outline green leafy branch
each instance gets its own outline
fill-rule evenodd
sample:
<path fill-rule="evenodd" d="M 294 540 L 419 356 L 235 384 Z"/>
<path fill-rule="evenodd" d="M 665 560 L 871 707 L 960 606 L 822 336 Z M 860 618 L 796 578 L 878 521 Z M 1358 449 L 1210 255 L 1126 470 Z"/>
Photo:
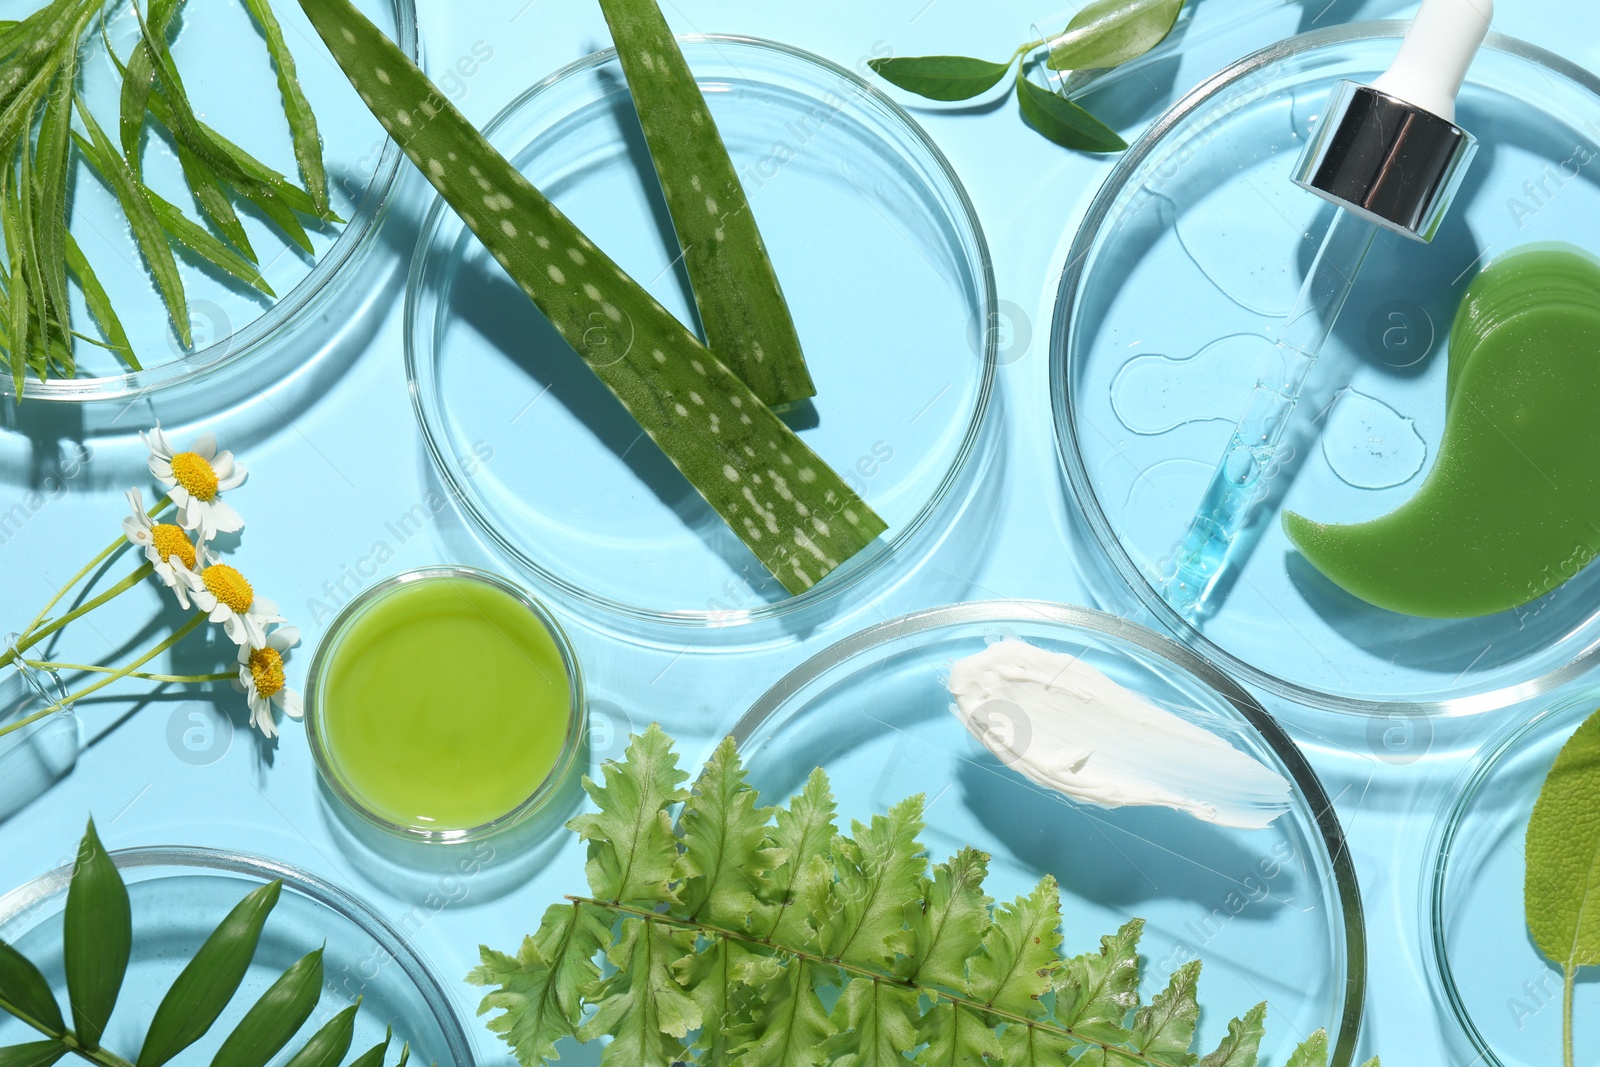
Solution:
<path fill-rule="evenodd" d="M 869 62 L 874 71 L 894 85 L 930 99 L 944 101 L 970 100 L 991 90 L 1018 66 L 1015 89 L 1021 114 L 1038 133 L 1064 147 L 1095 153 L 1116 152 L 1127 147 L 1125 140 L 1084 108 L 1028 78 L 1026 70 L 1030 57 L 1039 49 L 1048 47 L 1044 64 L 1051 71 L 1084 71 L 1114 68 L 1151 50 L 1171 33 L 1185 0 L 1096 0 L 1078 11 L 1062 34 L 1053 39 L 1040 39 L 1022 44 L 1006 61 L 998 63 L 965 56 L 886 57 Z"/>
<path fill-rule="evenodd" d="M 911 1051 L 923 1066 L 986 1062 L 1022 1067 L 1072 1062 L 1094 1067 L 1252 1067 L 1264 1033 L 1265 1003 L 1229 1023 L 1227 1036 L 1204 1059 L 1191 1051 L 1198 1017 L 1199 960 L 1181 966 L 1148 1004 L 1141 1004 L 1138 947 L 1143 921 L 1132 919 L 1091 953 L 1063 957 L 1058 885 L 1048 875 L 1027 895 L 998 904 L 983 891 L 989 857 L 970 847 L 930 869 L 920 841 L 924 801 L 915 796 L 841 835 L 827 776 L 818 768 L 785 807 L 760 807 L 731 738 L 723 742 L 690 790 L 667 735 L 653 726 L 633 738 L 622 763 L 606 763 L 603 783 L 584 780 L 597 809 L 568 823 L 588 844 L 589 893 L 552 906 L 515 956 L 486 948 L 469 981 L 491 987 L 479 1012 L 502 1011 L 488 1023 L 529 1067 L 556 1057 L 558 1040 L 609 1037 L 602 1064 L 659 1067 L 679 1062 L 784 1067 L 903 1065 Z M 1287 1067 L 1326 1065 L 1327 1037 L 1318 1030 L 1291 1056 Z"/>
<path fill-rule="evenodd" d="M 39 969 L 12 946 L 0 939 L 0 1009 L 42 1034 L 42 1040 L 0 1048 L 0 1067 L 49 1067 L 69 1053 L 104 1067 L 160 1067 L 205 1036 L 237 993 L 253 961 L 262 931 L 281 894 L 281 882 L 271 882 L 251 892 L 233 908 L 186 965 L 159 1004 L 135 1060 L 125 1059 L 100 1044 L 124 982 L 133 947 L 130 899 L 120 873 L 101 844 L 91 820 L 80 846 L 68 891 L 63 922 L 63 954 L 71 1023 L 63 1016 L 55 993 Z M 291 1042 L 319 1004 L 323 979 L 323 950 L 318 948 L 294 963 L 262 994 L 217 1049 L 211 1067 L 262 1067 Z M 287 1062 L 286 1067 L 340 1067 L 352 1043 L 359 1000 L 331 1017 Z M 349 1067 L 383 1067 L 393 1033 L 386 1033 L 385 1039 L 350 1062 Z M 410 1046 L 402 1045 L 396 1067 L 407 1067 Z"/>
<path fill-rule="evenodd" d="M 314 249 L 298 215 L 322 222 L 340 221 L 330 208 L 317 123 L 298 82 L 292 57 L 267 0 L 246 0 L 274 64 L 297 160 L 307 187 L 305 191 L 208 127 L 195 113 L 167 42 L 183 0 L 149 0 L 148 15 L 132 0 L 141 39 L 124 62 L 106 39 L 106 21 L 122 0 L 52 0 L 26 18 L 0 26 L 0 232 L 6 253 L 0 264 L 0 343 L 19 399 L 28 372 L 41 380 L 75 374 L 74 342 L 79 340 L 108 349 L 133 370 L 142 366 L 105 289 L 68 227 L 73 149 L 117 199 L 183 346 L 192 346 L 189 310 L 173 244 L 216 270 L 272 298 L 275 294 L 258 271 L 259 261 L 233 205 L 236 199 L 250 203 L 309 255 Z M 147 115 L 167 130 L 192 196 L 220 238 L 143 183 L 141 155 Z M 104 132 L 77 91 L 82 55 L 96 24 L 122 79 L 116 143 Z M 77 280 L 101 339 L 77 331 L 72 323 L 67 284 L 69 274 Z"/>

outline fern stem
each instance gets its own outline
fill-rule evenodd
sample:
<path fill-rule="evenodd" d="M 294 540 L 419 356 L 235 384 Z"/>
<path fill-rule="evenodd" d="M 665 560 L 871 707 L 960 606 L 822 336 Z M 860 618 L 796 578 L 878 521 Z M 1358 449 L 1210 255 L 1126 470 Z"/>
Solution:
<path fill-rule="evenodd" d="M 940 987 L 928 986 L 833 958 L 788 947 L 757 936 L 638 907 L 569 894 L 566 899 L 580 906 L 589 906 L 607 912 L 665 924 L 710 938 L 720 938 L 769 949 L 798 961 L 834 967 L 856 977 L 887 984 L 982 1015 L 1025 1026 L 1035 1033 L 1046 1033 L 1115 1053 L 1120 1057 L 1153 1067 L 1180 1067 L 1127 1047 L 1095 1039 L 1061 1026 L 1002 1010 Z"/>

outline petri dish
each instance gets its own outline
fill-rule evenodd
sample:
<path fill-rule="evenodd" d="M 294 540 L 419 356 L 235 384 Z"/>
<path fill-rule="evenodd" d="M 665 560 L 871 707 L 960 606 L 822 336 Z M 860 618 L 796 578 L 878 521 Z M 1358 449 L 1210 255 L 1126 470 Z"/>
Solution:
<path fill-rule="evenodd" d="M 440 201 L 425 220 L 407 291 L 406 356 L 415 410 L 439 475 L 474 526 L 538 591 L 586 619 L 629 636 L 682 642 L 714 630 L 718 645 L 769 640 L 791 621 L 830 609 L 871 575 L 880 591 L 891 565 L 914 559 L 973 480 L 968 474 L 992 391 L 998 331 L 988 329 L 996 300 L 986 245 L 971 205 L 944 157 L 907 114 L 852 72 L 788 46 L 744 38 L 691 36 L 682 46 L 742 178 L 793 312 L 819 394 L 787 419 L 803 440 L 846 477 L 891 526 L 888 533 L 809 592 L 789 598 Z M 528 90 L 485 128 L 489 139 L 633 276 L 685 322 L 694 322 L 692 294 L 675 266 L 679 252 L 619 64 L 608 50 L 581 60 Z"/>
<path fill-rule="evenodd" d="M 356 94 L 297 3 L 274 6 L 322 137 L 331 208 L 346 222 L 318 227 L 302 216 L 315 255 L 307 255 L 248 205 L 237 210 L 276 301 L 241 285 L 184 252 L 175 251 L 189 306 L 194 348 L 183 349 L 114 196 L 78 156 L 72 174 L 70 229 L 106 290 L 144 370 L 131 371 L 111 354 L 89 343 L 77 343 L 78 374 L 75 378 L 25 381 L 26 400 L 73 403 L 128 400 L 211 381 L 197 407 L 168 400 L 164 415 L 201 416 L 226 405 L 217 378 L 245 380 L 244 368 L 279 360 L 264 383 L 289 375 L 329 328 L 322 316 L 333 297 L 351 280 L 371 247 L 396 177 L 401 155 Z M 298 184 L 299 175 L 275 74 L 259 31 L 244 6 L 223 6 L 187 13 L 171 49 L 195 109 L 215 130 Z M 143 158 L 145 183 L 198 222 L 205 222 L 189 191 L 172 145 L 151 118 Z M 96 41 L 83 51 L 82 93 L 103 127 L 115 138 L 121 79 L 103 46 Z M 357 7 L 413 56 L 420 56 L 414 0 L 357 0 Z M 107 17 L 107 36 L 124 60 L 140 39 L 140 26 L 129 6 Z M 70 294 L 76 328 L 99 336 L 75 283 Z M 8 375 L 0 395 L 15 394 Z"/>
<path fill-rule="evenodd" d="M 313 756 L 324 783 L 338 800 L 368 822 L 390 833 L 429 844 L 473 841 L 516 826 L 538 810 L 562 784 L 576 759 L 586 724 L 584 685 L 573 650 L 555 617 L 516 585 L 488 572 L 456 565 L 408 570 L 376 584 L 344 606 L 318 645 L 307 680 L 306 723 Z"/>
<path fill-rule="evenodd" d="M 223 917 L 248 893 L 273 880 L 284 883 L 280 899 L 266 923 L 258 948 L 237 994 L 200 1047 L 214 1050 L 254 1002 L 289 965 L 320 945 L 324 946 L 324 982 L 321 1002 L 298 1037 L 302 1044 L 325 1019 L 361 998 L 352 1047 L 361 1051 L 383 1041 L 387 1026 L 393 1026 L 392 1064 L 402 1042 L 410 1042 L 413 1061 L 472 1067 L 476 1062 L 473 1046 L 432 968 L 407 936 L 365 902 L 318 877 L 281 862 L 231 851 L 192 847 L 150 847 L 111 852 L 129 892 L 134 940 L 122 998 L 105 1034 L 104 1045 L 127 1056 L 137 1052 L 158 1000 Z M 72 869 L 70 863 L 0 897 L 0 937 L 38 965 L 59 997 L 64 991 L 62 920 Z M 36 1033 L 8 1016 L 0 1018 L 0 1047 L 36 1038 Z"/>
<path fill-rule="evenodd" d="M 1474 1061 L 1493 1067 L 1533 1067 L 1562 1062 L 1562 971 L 1539 953 L 1528 932 L 1523 904 L 1524 842 L 1528 821 L 1545 778 L 1562 745 L 1600 705 L 1600 691 L 1590 689 L 1544 708 L 1491 741 L 1464 775 L 1435 824 L 1427 853 L 1434 858 L 1422 891 L 1424 948 L 1434 1000 L 1447 1006 L 1455 1027 L 1449 1034 L 1463 1054 L 1456 1062 Z M 1600 1031 L 1591 1024 L 1600 1014 L 1600 987 L 1581 970 L 1574 997 L 1574 1062 L 1590 1063 L 1600 1057 Z"/>
<path fill-rule="evenodd" d="M 1184 647 L 1133 623 L 1091 610 L 1039 602 L 966 603 L 905 616 L 851 636 L 796 668 L 756 703 L 732 729 L 763 803 L 782 803 L 797 792 L 814 766 L 826 769 L 839 802 L 839 821 L 864 820 L 912 794 L 926 796 L 928 827 L 921 838 L 936 861 L 969 844 L 991 854 L 987 892 L 1000 901 L 1025 893 L 1047 872 L 1061 882 L 1066 952 L 1086 952 L 1132 916 L 1145 918 L 1143 1000 L 1160 990 L 1170 972 L 1196 956 L 1202 959 L 1200 1047 L 1209 1051 L 1226 1032 L 1226 1020 L 1263 1000 L 1268 1004 L 1262 1062 L 1280 1063 L 1312 1029 L 1327 1027 L 1336 1067 L 1351 1063 L 1362 1014 L 1365 977 L 1365 934 L 1356 876 L 1336 816 L 1317 778 L 1281 729 L 1247 693 Z M 996 760 L 951 713 L 946 684 L 951 663 L 1006 637 L 1079 656 L 1117 681 L 1218 735 L 1291 781 L 1293 807 L 1262 831 L 1221 828 L 1163 808 L 1090 809 L 1032 784 Z"/>
<path fill-rule="evenodd" d="M 1590 146 L 1600 118 L 1600 80 L 1557 56 L 1495 33 L 1469 70 L 1458 118 L 1483 144 L 1461 194 L 1432 246 L 1380 234 L 1295 416 L 1278 470 L 1256 510 L 1252 548 L 1214 598 L 1213 614 L 1191 624 L 1161 599 L 1161 578 L 1266 361 L 1274 359 L 1273 336 L 1333 215 L 1333 208 L 1291 184 L 1290 175 L 1336 80 L 1374 78 L 1394 55 L 1406 23 L 1376 22 L 1309 33 L 1256 53 L 1214 76 L 1161 117 L 1120 162 L 1089 210 L 1061 278 L 1052 333 L 1051 399 L 1065 479 L 1079 507 L 1096 594 L 1120 610 L 1134 601 L 1162 626 L 1247 684 L 1315 711 L 1378 715 L 1461 715 L 1498 709 L 1550 690 L 1586 668 L 1600 641 L 1600 568 L 1590 568 L 1545 597 L 1515 611 L 1468 620 L 1428 620 L 1386 612 L 1343 593 L 1291 548 L 1278 520 L 1286 508 L 1325 522 L 1355 522 L 1383 515 L 1411 497 L 1429 468 L 1443 428 L 1447 331 L 1463 290 L 1483 263 L 1526 244 L 1560 241 L 1600 250 L 1600 160 Z"/>

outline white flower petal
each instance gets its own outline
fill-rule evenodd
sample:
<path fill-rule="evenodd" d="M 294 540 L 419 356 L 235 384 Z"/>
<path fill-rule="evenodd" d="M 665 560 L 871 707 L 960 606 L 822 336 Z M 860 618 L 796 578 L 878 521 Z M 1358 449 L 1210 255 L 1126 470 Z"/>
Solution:
<path fill-rule="evenodd" d="M 220 499 L 215 499 L 207 503 L 207 509 L 209 513 L 209 525 L 214 532 L 235 532 L 243 528 L 244 521 L 237 511 Z"/>
<path fill-rule="evenodd" d="M 222 451 L 209 461 L 219 482 L 219 488 L 224 487 L 220 484 L 231 478 L 235 473 L 236 467 L 234 454 L 230 451 Z"/>
<path fill-rule="evenodd" d="M 273 697 L 274 701 L 280 706 L 286 715 L 293 719 L 298 720 L 302 719 L 304 714 L 303 704 L 300 696 L 296 691 L 286 687 Z"/>
<path fill-rule="evenodd" d="M 212 597 L 213 606 L 207 610 L 209 621 L 223 623 L 231 638 L 234 630 L 229 627 L 235 626 L 238 617 L 232 608 Z M 200 594 L 196 593 L 196 599 L 197 605 L 200 601 Z"/>
<path fill-rule="evenodd" d="M 216 455 L 217 445 L 215 434 L 211 431 L 203 431 L 196 439 L 191 451 L 209 462 Z"/>
<path fill-rule="evenodd" d="M 299 628 L 293 625 L 281 625 L 268 638 L 268 646 L 282 653 L 298 644 L 301 636 Z"/>

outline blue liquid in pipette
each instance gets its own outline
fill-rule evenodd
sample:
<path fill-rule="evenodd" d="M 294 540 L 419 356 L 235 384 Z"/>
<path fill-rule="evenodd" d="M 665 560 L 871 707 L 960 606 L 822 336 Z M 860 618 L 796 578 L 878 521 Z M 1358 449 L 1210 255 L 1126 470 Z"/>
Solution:
<path fill-rule="evenodd" d="M 1341 209 L 1332 221 L 1294 306 L 1277 339 L 1279 370 L 1258 382 L 1207 487 L 1191 525 L 1172 557 L 1172 571 L 1162 591 L 1169 604 L 1194 622 L 1211 614 L 1210 598 L 1230 563 L 1230 558 L 1271 473 L 1273 462 L 1309 375 L 1349 295 L 1377 232 L 1377 225 Z"/>

